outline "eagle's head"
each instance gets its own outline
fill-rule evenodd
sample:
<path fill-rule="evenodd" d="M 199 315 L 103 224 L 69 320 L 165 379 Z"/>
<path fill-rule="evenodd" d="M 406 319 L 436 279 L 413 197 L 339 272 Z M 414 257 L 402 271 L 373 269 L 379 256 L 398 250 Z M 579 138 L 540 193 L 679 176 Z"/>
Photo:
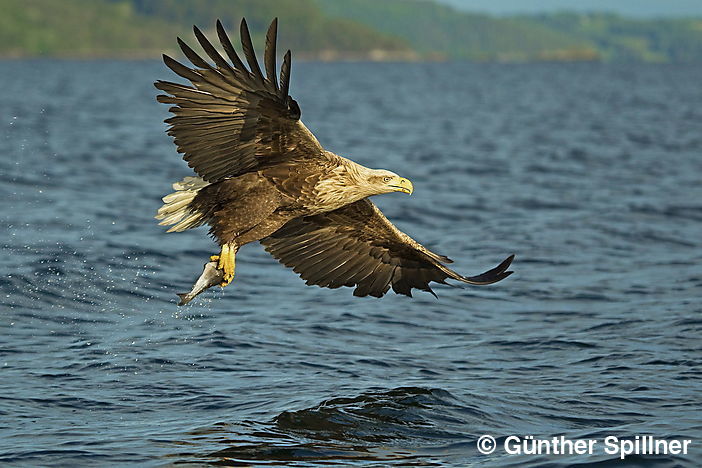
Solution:
<path fill-rule="evenodd" d="M 392 192 L 401 192 L 409 194 L 413 193 L 413 185 L 409 180 L 387 170 L 377 169 L 370 169 L 342 158 L 343 164 L 333 170 L 333 176 L 324 178 L 317 183 L 315 187 L 319 199 L 328 205 L 340 207 L 367 197 Z"/>
<path fill-rule="evenodd" d="M 387 170 L 370 170 L 365 176 L 365 182 L 367 185 L 368 190 L 373 192 L 373 194 L 380 194 L 394 192 L 402 192 L 408 194 L 412 194 L 413 190 L 413 185 L 409 180 Z"/>

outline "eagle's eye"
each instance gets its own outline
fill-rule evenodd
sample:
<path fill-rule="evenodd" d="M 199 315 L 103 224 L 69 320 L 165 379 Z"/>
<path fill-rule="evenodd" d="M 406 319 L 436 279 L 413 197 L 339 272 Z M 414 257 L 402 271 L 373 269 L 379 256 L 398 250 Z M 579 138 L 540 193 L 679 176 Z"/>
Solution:
<path fill-rule="evenodd" d="M 392 178 L 388 176 L 384 176 L 386 177 L 383 177 L 383 182 L 388 183 L 386 182 L 390 182 Z"/>

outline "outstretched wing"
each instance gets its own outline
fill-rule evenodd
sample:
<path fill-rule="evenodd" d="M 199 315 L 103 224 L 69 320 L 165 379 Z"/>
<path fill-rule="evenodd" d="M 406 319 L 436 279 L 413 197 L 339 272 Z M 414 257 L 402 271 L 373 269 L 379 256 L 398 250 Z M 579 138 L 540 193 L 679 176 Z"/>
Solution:
<path fill-rule="evenodd" d="M 176 73 L 191 82 L 192 86 L 157 80 L 155 87 L 169 94 L 157 96 L 159 102 L 173 104 L 170 110 L 175 115 L 164 122 L 171 124 L 168 133 L 174 137 L 178 150 L 196 173 L 208 182 L 215 182 L 224 178 L 236 176 L 285 161 L 308 158 L 325 158 L 324 152 L 320 144 L 300 120 L 300 110 L 295 100 L 288 95 L 291 61 L 290 50 L 284 55 L 279 82 L 276 76 L 276 52 L 277 18 L 268 28 L 264 58 L 265 78 L 260 68 L 255 55 L 246 21 L 241 22 L 241 39 L 243 52 L 249 68 L 244 65 L 231 43 L 220 21 L 216 25 L 219 40 L 231 63 L 224 59 L 198 28 L 194 27 L 195 36 L 205 52 L 215 64 L 209 64 L 178 37 L 178 42 L 183 52 L 196 68 L 190 68 L 167 56 L 163 56 L 165 64 Z"/>
<path fill-rule="evenodd" d="M 412 287 L 433 293 L 429 282 L 445 283 L 448 278 L 470 284 L 481 285 L 494 283 L 508 277 L 513 272 L 507 270 L 513 259 L 513 255 L 491 270 L 473 277 L 465 277 L 446 267 L 443 263 L 451 263 L 450 259 L 430 251 L 396 228 L 369 199 L 364 199 L 328 213 L 294 219 L 270 236 L 260 240 L 266 250 L 285 265 L 294 269 L 307 283 L 332 288 L 344 286 L 355 287 L 354 295 L 382 297 L 391 287 L 396 293 L 411 296 Z"/>

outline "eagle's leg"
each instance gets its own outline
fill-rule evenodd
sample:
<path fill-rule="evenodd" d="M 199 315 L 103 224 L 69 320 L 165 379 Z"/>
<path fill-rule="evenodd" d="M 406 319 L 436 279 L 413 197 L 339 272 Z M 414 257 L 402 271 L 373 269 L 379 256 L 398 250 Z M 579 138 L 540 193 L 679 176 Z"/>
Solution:
<path fill-rule="evenodd" d="M 231 283 L 235 274 L 235 260 L 236 248 L 232 245 L 228 243 L 222 244 L 220 255 L 212 255 L 209 260 L 218 262 L 217 268 L 224 272 L 223 280 L 220 284 L 221 287 L 224 287 Z"/>

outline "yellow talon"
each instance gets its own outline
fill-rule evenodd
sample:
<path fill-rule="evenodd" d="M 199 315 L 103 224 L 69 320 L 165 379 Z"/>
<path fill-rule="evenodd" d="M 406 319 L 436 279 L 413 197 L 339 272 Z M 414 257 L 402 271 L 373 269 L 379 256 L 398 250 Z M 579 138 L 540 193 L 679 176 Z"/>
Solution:
<path fill-rule="evenodd" d="M 234 277 L 235 271 L 235 250 L 228 244 L 224 244 L 221 249 L 221 252 L 219 256 L 212 256 L 217 257 L 218 263 L 217 268 L 224 271 L 223 281 L 220 283 L 220 287 L 224 287 L 231 283 Z M 213 257 L 212 261 L 216 261 Z"/>

